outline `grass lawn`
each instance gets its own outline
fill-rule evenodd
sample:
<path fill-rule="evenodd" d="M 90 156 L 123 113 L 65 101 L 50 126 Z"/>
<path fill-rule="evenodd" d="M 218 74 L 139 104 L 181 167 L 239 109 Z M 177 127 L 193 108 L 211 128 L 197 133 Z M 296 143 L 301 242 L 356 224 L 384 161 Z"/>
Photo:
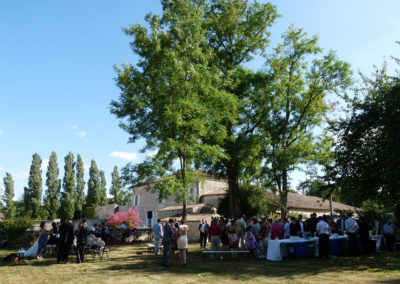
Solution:
<path fill-rule="evenodd" d="M 147 253 L 144 245 L 114 246 L 110 248 L 110 261 L 89 258 L 85 264 L 75 264 L 75 256 L 70 257 L 70 264 L 56 264 L 55 257 L 49 257 L 42 261 L 32 260 L 25 260 L 16 265 L 3 261 L 3 256 L 16 251 L 6 250 L 0 250 L 0 283 L 97 283 L 111 283 L 115 284 L 132 283 L 226 283 L 240 282 L 249 283 L 385 283 L 400 283 L 400 252 L 373 254 L 367 257 L 341 257 L 326 261 L 315 259 L 289 260 L 282 262 L 270 262 L 263 259 L 253 259 L 240 256 L 226 260 L 208 261 L 204 263 L 198 245 L 192 244 L 190 250 L 187 267 L 182 269 L 179 265 L 179 254 L 175 256 L 173 266 L 167 269 L 161 266 L 161 256 L 156 257 Z M 142 256 L 136 253 L 143 252 Z"/>

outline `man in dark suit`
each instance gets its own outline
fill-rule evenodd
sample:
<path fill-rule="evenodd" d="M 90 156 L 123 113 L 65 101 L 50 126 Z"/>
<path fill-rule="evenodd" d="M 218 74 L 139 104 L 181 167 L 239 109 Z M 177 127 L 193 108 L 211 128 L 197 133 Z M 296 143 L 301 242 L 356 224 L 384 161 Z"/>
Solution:
<path fill-rule="evenodd" d="M 314 236 L 316 232 L 316 227 L 318 223 L 317 216 L 317 214 L 316 213 L 312 213 L 310 218 L 306 220 L 306 231 L 308 231 L 310 232 L 312 236 Z"/>
<path fill-rule="evenodd" d="M 292 236 L 296 236 L 296 218 L 294 217 L 291 218 L 290 227 L 290 235 Z"/>
<path fill-rule="evenodd" d="M 169 256 L 171 247 L 172 235 L 172 226 L 174 226 L 174 221 L 173 219 L 169 219 L 169 221 L 164 225 L 163 230 L 163 236 L 162 240 L 163 248 L 163 254 L 162 265 L 166 267 L 168 267 L 170 266 L 169 261 Z"/>
<path fill-rule="evenodd" d="M 80 222 L 78 231 L 76 237 L 77 235 L 77 246 L 76 250 L 77 260 L 78 263 L 83 263 L 84 261 L 84 246 L 85 248 L 87 242 L 87 238 L 89 231 L 86 223 L 86 219 L 82 219 L 82 221 Z"/>
<path fill-rule="evenodd" d="M 60 263 L 62 260 L 66 265 L 68 262 L 68 254 L 74 239 L 74 229 L 72 221 L 72 217 L 67 217 L 69 218 L 66 218 L 64 223 L 60 226 L 60 230 L 59 247 L 57 258 L 57 263 Z"/>
<path fill-rule="evenodd" d="M 304 237 L 304 224 L 302 219 L 302 215 L 298 215 L 298 219 L 295 223 L 295 235 L 300 237 Z"/>

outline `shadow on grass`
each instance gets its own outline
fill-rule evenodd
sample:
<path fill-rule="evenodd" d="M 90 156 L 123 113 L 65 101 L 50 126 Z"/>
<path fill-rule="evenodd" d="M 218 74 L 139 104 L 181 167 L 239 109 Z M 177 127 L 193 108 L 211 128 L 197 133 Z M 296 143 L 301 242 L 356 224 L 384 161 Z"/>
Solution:
<path fill-rule="evenodd" d="M 156 274 L 162 271 L 169 273 L 185 275 L 206 273 L 217 276 L 226 276 L 228 275 L 232 277 L 253 276 L 284 277 L 289 278 L 302 276 L 306 277 L 328 272 L 333 272 L 337 273 L 354 271 L 359 273 L 364 271 L 369 273 L 373 273 L 398 270 L 400 273 L 399 252 L 394 252 L 378 254 L 372 254 L 368 256 L 354 257 L 340 257 L 328 260 L 312 259 L 292 259 L 281 262 L 271 262 L 264 259 L 259 259 L 239 257 L 234 258 L 230 257 L 227 259 L 204 262 L 201 253 L 197 251 L 188 254 L 188 266 L 182 269 L 179 264 L 179 254 L 175 255 L 171 268 L 164 268 L 161 264 L 163 258 L 147 254 L 124 257 L 114 257 L 109 261 L 112 263 L 101 269 L 106 269 L 114 271 L 125 271 L 130 272 Z M 389 280 L 380 283 L 400 283 L 398 282 Z"/>
<path fill-rule="evenodd" d="M 197 249 L 192 250 L 188 256 L 188 265 L 185 269 L 180 267 L 178 253 L 175 254 L 172 267 L 166 269 L 161 264 L 163 258 L 149 253 L 141 246 L 122 246 L 120 247 L 110 247 L 110 260 L 100 260 L 98 256 L 94 259 L 89 255 L 81 268 L 102 272 L 117 272 L 123 275 L 135 273 L 146 275 L 155 275 L 162 274 L 166 276 L 173 275 L 189 276 L 198 275 L 204 275 L 243 280 L 258 276 L 273 278 L 283 277 L 287 280 L 311 277 L 326 273 L 347 273 L 352 272 L 356 274 L 373 273 L 399 272 L 399 276 L 391 274 L 396 278 L 392 280 L 383 280 L 378 283 L 385 283 L 389 284 L 400 283 L 400 252 L 387 252 L 380 254 L 373 254 L 363 257 L 340 257 L 325 261 L 311 258 L 303 259 L 291 259 L 281 262 L 273 262 L 262 259 L 240 256 L 235 257 L 231 256 L 213 261 L 208 259 L 204 263 L 202 253 Z M 0 266 L 8 266 L 41 267 L 52 266 L 57 271 L 63 270 L 64 264 L 57 264 L 55 256 L 49 256 L 42 260 L 24 260 L 16 265 L 0 260 Z M 70 264 L 76 263 L 76 258 L 74 254 L 70 254 Z M 0 256 L 4 256 L 10 251 L 0 251 Z"/>

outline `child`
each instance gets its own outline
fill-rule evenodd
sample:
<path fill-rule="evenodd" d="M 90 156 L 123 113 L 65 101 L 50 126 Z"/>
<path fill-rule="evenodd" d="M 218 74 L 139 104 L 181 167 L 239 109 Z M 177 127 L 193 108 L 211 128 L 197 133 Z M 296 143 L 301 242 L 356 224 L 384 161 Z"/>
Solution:
<path fill-rule="evenodd" d="M 256 256 L 256 241 L 254 235 L 254 228 L 251 226 L 249 226 L 246 230 L 247 234 L 246 235 L 246 249 L 250 250 L 253 255 Z"/>

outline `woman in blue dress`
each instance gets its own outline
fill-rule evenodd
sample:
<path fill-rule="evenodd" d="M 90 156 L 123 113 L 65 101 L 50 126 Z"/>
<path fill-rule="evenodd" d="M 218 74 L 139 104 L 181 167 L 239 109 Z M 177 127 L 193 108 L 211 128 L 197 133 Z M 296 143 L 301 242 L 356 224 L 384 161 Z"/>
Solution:
<path fill-rule="evenodd" d="M 46 229 L 46 224 L 43 220 L 40 224 L 40 233 L 38 242 L 37 259 L 39 260 L 43 259 L 43 256 L 46 250 L 46 246 L 48 241 L 48 232 Z"/>

